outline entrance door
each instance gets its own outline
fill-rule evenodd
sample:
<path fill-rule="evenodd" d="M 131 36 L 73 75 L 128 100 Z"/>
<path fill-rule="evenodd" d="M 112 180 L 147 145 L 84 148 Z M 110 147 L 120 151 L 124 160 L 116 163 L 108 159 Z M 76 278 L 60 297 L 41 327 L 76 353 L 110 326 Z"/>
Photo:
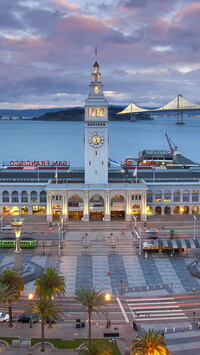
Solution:
<path fill-rule="evenodd" d="M 102 211 L 91 211 L 90 214 L 90 220 L 103 220 L 104 214 L 104 212 Z"/>

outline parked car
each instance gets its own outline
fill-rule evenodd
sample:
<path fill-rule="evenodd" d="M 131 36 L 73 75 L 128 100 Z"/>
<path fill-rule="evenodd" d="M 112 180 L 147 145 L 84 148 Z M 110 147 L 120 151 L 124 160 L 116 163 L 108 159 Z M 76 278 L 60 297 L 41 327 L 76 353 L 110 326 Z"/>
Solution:
<path fill-rule="evenodd" d="M 154 233 L 159 231 L 159 229 L 155 228 L 148 228 L 150 229 L 146 229 L 146 233 Z"/>
<path fill-rule="evenodd" d="M 31 321 L 32 323 L 36 323 L 37 321 L 37 319 L 33 316 L 29 314 L 25 313 L 23 314 L 21 314 L 18 318 L 18 322 L 21 323 L 29 323 Z"/>
<path fill-rule="evenodd" d="M 6 226 L 2 226 L 1 230 L 12 230 L 12 226 L 10 225 L 4 225 Z"/>
<path fill-rule="evenodd" d="M 57 320 L 53 319 L 55 320 L 51 320 L 51 323 L 54 324 L 58 323 L 58 320 L 56 319 Z M 48 316 L 46 319 L 46 323 L 49 324 L 50 323 L 50 320 Z"/>
<path fill-rule="evenodd" d="M 154 240 L 158 238 L 157 234 L 155 233 L 151 233 L 153 234 L 148 235 L 147 239 L 154 239 Z"/>
<path fill-rule="evenodd" d="M 0 313 L 0 322 L 8 322 L 9 320 L 9 315 L 5 313 L 1 312 Z"/>

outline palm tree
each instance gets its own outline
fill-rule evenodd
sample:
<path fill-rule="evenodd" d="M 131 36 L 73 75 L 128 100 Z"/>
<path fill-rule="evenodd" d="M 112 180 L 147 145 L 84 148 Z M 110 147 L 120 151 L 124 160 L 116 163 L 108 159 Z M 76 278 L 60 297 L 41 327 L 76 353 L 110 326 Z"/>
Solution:
<path fill-rule="evenodd" d="M 86 311 L 88 315 L 88 326 L 89 324 L 88 331 L 88 346 L 91 347 L 91 323 L 92 313 L 96 313 L 99 314 L 101 310 L 100 309 L 104 304 L 104 295 L 100 289 L 100 291 L 96 291 L 96 287 L 91 290 L 90 288 L 82 288 L 78 290 L 76 290 L 75 295 L 76 295 L 75 299 L 82 304 L 83 308 L 87 310 Z"/>
<path fill-rule="evenodd" d="M 91 344 L 90 346 L 86 344 L 85 345 L 79 352 L 80 355 L 111 355 L 112 353 L 111 349 L 104 343 L 102 341 L 98 340 L 92 340 Z"/>
<path fill-rule="evenodd" d="M 133 342 L 133 344 L 131 348 L 131 355 L 171 355 L 170 351 L 166 348 L 165 340 L 163 335 L 153 329 L 148 329 L 150 330 L 146 331 L 143 329 L 142 331 Z"/>
<path fill-rule="evenodd" d="M 7 326 L 11 327 L 13 326 L 12 319 L 12 302 L 18 300 L 21 296 L 21 294 L 24 290 L 24 283 L 23 278 L 19 275 L 14 270 L 10 269 L 6 269 L 1 273 L 0 278 L 2 286 L 6 286 L 8 287 L 7 292 L 8 292 L 7 296 L 2 299 L 8 304 L 9 320 L 9 325 Z"/>
<path fill-rule="evenodd" d="M 44 296 L 48 298 L 61 297 L 65 295 L 66 290 L 65 277 L 63 276 L 53 268 L 49 267 L 51 268 L 48 268 L 38 276 L 35 282 L 35 292 L 38 297 Z"/>
<path fill-rule="evenodd" d="M 31 302 L 28 306 L 28 312 L 39 320 L 41 321 L 41 352 L 45 352 L 45 343 L 44 345 L 45 337 L 45 326 L 47 319 L 52 321 L 57 320 L 58 320 L 59 316 L 60 310 L 54 303 L 51 299 L 44 297 L 46 296 L 40 296 L 42 297 L 38 300 Z"/>
<path fill-rule="evenodd" d="M 17 296 L 17 292 L 13 289 L 10 289 L 8 285 L 5 285 L 0 282 L 0 302 L 4 303 L 5 301 L 6 303 L 6 299 L 12 295 L 12 297 L 15 296 Z"/>

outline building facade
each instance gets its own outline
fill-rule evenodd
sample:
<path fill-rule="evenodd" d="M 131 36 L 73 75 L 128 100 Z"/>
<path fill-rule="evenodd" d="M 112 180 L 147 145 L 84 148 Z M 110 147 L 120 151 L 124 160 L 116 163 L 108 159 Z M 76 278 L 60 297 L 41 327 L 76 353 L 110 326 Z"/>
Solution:
<path fill-rule="evenodd" d="M 161 177 L 146 178 L 146 172 L 137 179 L 133 179 L 133 172 L 129 173 L 127 181 L 116 173 L 116 179 L 109 179 L 111 173 L 108 169 L 109 136 L 108 127 L 108 103 L 103 94 L 103 86 L 101 82 L 101 75 L 99 69 L 99 64 L 95 62 L 91 76 L 90 91 L 85 103 L 84 150 L 85 163 L 84 172 L 75 174 L 71 178 L 68 171 L 69 179 L 66 180 L 53 177 L 51 172 L 46 172 L 45 176 L 39 179 L 36 171 L 28 174 L 25 170 L 18 171 L 13 169 L 12 173 L 5 169 L 0 171 L 0 211 L 2 215 L 36 215 L 41 214 L 46 215 L 48 221 L 58 218 L 65 220 L 80 220 L 84 221 L 97 220 L 107 221 L 114 220 L 122 220 L 131 221 L 137 215 L 141 220 L 146 221 L 148 215 L 162 214 L 161 215 L 186 213 L 191 214 L 199 214 L 200 199 L 199 195 L 200 187 L 200 170 L 195 172 L 189 169 L 182 172 L 172 174 L 167 168 Z"/>

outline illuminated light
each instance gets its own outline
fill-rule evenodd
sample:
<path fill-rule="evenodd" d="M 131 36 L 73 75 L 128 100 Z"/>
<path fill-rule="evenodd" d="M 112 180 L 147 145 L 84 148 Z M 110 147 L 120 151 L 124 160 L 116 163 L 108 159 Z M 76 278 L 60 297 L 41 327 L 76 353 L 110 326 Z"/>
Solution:
<path fill-rule="evenodd" d="M 184 212 L 184 208 L 182 207 L 180 207 L 180 212 L 183 213 Z"/>
<path fill-rule="evenodd" d="M 106 295 L 105 293 L 105 299 L 108 303 L 111 299 L 111 296 L 108 292 Z"/>
<path fill-rule="evenodd" d="M 31 292 L 28 296 L 28 299 L 31 300 L 33 299 L 33 294 Z"/>

